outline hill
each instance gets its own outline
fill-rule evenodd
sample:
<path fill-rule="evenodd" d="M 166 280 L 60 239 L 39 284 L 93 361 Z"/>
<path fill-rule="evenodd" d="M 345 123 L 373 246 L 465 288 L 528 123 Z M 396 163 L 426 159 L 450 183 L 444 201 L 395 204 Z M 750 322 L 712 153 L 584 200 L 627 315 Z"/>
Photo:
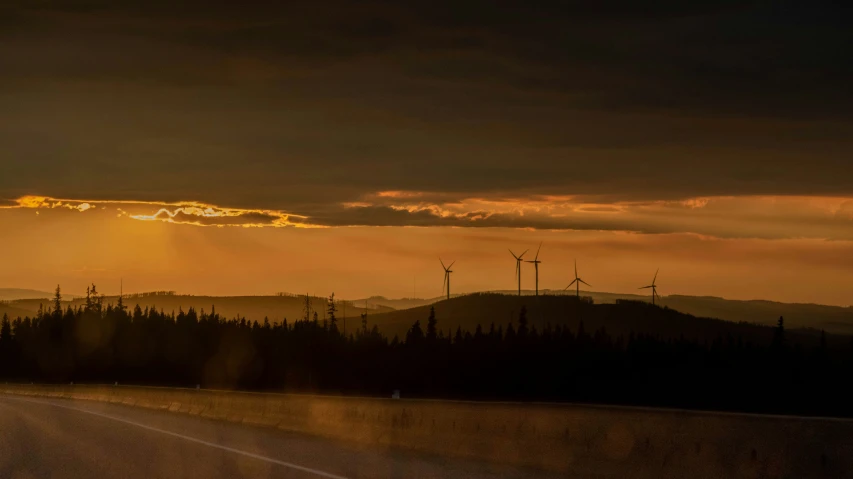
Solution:
<path fill-rule="evenodd" d="M 698 317 L 716 318 L 734 322 L 745 322 L 774 326 L 780 315 L 784 317 L 788 326 L 792 328 L 808 328 L 827 331 L 836 334 L 853 334 L 853 307 L 844 307 L 816 304 L 785 303 L 763 300 L 734 300 L 709 296 L 670 295 L 662 297 L 662 305 Z M 581 291 L 581 295 L 590 298 L 597 304 L 608 304 L 626 300 L 649 302 L 648 295 L 627 294 Z M 564 296 L 568 294 L 574 297 L 574 292 L 567 293 L 561 290 L 544 290 L 543 296 Z M 515 296 L 517 291 L 504 290 L 488 292 L 491 293 Z M 521 290 L 523 297 L 534 297 L 534 291 Z M 430 300 L 422 300 L 426 306 L 444 298 L 435 298 Z"/>
<path fill-rule="evenodd" d="M 391 299 L 380 296 L 372 296 L 368 298 L 353 300 L 351 302 L 354 306 L 360 308 L 383 307 L 396 310 L 407 309 L 432 304 L 445 298 L 442 297 L 430 298 L 423 299 L 421 298 L 407 298 Z"/>
<path fill-rule="evenodd" d="M 26 299 L 31 299 L 48 298 L 52 297 L 55 293 L 28 289 L 12 288 L 0 288 L 0 301 L 10 301 Z"/>
<path fill-rule="evenodd" d="M 690 315 L 670 308 L 653 306 L 646 302 L 622 300 L 613 303 L 595 304 L 590 301 L 579 301 L 573 296 L 562 295 L 520 296 L 491 293 L 483 293 L 457 297 L 434 303 L 438 328 L 446 334 L 454 334 L 457 328 L 473 332 L 479 324 L 486 332 L 491 326 L 506 328 L 510 321 L 517 328 L 519 312 L 523 306 L 527 308 L 527 317 L 530 325 L 541 331 L 549 323 L 553 325 L 566 325 L 576 332 L 582 319 L 585 328 L 589 333 L 604 327 L 612 336 L 627 335 L 632 332 L 657 335 L 664 338 L 677 338 L 683 336 L 688 339 L 711 340 L 729 335 L 739 336 L 746 340 L 767 343 L 772 338 L 773 328 L 763 325 L 748 323 L 740 323 Z M 395 311 L 368 316 L 369 325 L 377 325 L 382 332 L 390 337 L 397 335 L 402 338 L 417 319 L 425 327 L 430 309 L 430 305 Z M 814 343 L 820 333 L 816 330 L 799 329 L 792 334 L 805 342 Z"/>
<path fill-rule="evenodd" d="M 737 322 L 744 321 L 770 325 L 774 324 L 778 317 L 783 316 L 790 327 L 819 329 L 838 334 L 853 334 L 853 307 L 843 307 L 814 304 L 783 303 L 763 300 L 754 300 L 742 301 L 711 297 L 681 296 L 675 295 L 664 297 L 663 304 L 677 310 L 700 316 L 715 317 Z"/>
<path fill-rule="evenodd" d="M 34 311 L 27 309 L 22 308 L 14 302 L 5 302 L 0 302 L 0 317 L 7 316 L 10 318 L 14 318 L 27 316 L 31 316 Z"/>

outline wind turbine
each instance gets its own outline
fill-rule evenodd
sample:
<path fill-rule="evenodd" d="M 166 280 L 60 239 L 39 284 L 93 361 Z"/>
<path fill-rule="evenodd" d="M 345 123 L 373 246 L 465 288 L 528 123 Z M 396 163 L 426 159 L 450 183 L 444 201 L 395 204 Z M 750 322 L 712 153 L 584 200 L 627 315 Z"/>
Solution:
<path fill-rule="evenodd" d="M 509 251 L 516 261 L 516 269 L 515 274 L 517 278 L 518 284 L 518 295 L 521 296 L 521 271 L 520 267 L 523 260 L 523 255 L 529 250 L 525 250 L 525 251 L 519 255 L 515 255 L 510 249 Z"/>
<path fill-rule="evenodd" d="M 578 300 L 579 298 L 579 285 L 582 283 L 590 287 L 592 287 L 591 286 L 579 277 L 577 271 L 577 264 L 575 259 L 575 277 L 573 281 L 564 289 L 564 291 L 569 289 L 572 285 L 576 285 L 576 293 Z"/>
<path fill-rule="evenodd" d="M 534 260 L 527 260 L 526 262 L 534 264 L 535 272 L 535 286 L 536 296 L 538 296 L 538 265 L 542 262 L 538 260 L 538 255 L 541 249 L 541 247 L 542 243 L 540 241 L 539 249 L 538 247 L 537 252 Z"/>
<path fill-rule="evenodd" d="M 656 278 L 658 274 L 659 270 L 659 268 L 656 272 L 652 282 L 650 285 L 639 288 L 640 289 L 647 289 L 651 288 L 652 290 L 652 303 L 654 306 L 655 302 L 655 296 L 657 296 L 658 300 L 660 299 L 660 295 L 657 293 L 656 288 Z"/>
<path fill-rule="evenodd" d="M 447 299 L 450 300 L 450 275 L 453 271 L 450 269 L 456 261 L 451 262 L 450 266 L 445 266 L 441 258 L 439 258 L 442 266 L 445 272 L 443 283 L 442 293 L 444 293 L 445 287 L 447 292 Z"/>

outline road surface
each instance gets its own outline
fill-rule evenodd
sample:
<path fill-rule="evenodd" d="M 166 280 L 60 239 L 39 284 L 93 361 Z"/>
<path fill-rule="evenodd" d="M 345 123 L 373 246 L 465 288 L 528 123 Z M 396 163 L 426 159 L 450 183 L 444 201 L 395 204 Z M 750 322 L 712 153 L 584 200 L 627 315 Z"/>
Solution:
<path fill-rule="evenodd" d="M 553 478 L 562 476 L 459 459 L 444 458 L 407 451 L 367 447 L 272 429 L 222 422 L 191 416 L 97 402 L 24 398 L 0 395 L 0 478 L 196 478 L 205 479 L 228 478 L 350 479 L 365 478 Z"/>

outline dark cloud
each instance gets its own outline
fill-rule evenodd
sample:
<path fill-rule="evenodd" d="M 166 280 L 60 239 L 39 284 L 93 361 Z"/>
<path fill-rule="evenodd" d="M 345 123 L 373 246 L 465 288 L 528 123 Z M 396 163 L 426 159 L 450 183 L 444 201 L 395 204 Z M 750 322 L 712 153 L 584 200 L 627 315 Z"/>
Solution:
<path fill-rule="evenodd" d="M 720 198 L 681 202 L 636 202 L 605 204 L 587 203 L 581 199 L 541 198 L 532 201 L 508 199 L 466 200 L 451 203 L 435 204 L 390 197 L 372 198 L 376 203 L 363 203 L 311 211 L 305 223 L 324 226 L 439 226 L 485 228 L 514 228 L 544 230 L 572 230 L 617 231 L 650 234 L 689 233 L 718 238 L 790 239 L 803 238 L 853 240 L 853 201 L 838 198 L 815 200 L 807 198 Z"/>
<path fill-rule="evenodd" d="M 463 197 L 562 195 L 594 195 L 615 200 L 660 199 L 743 194 L 853 195 L 848 177 L 853 141 L 853 111 L 850 9 L 836 3 L 700 1 L 517 2 L 468 0 L 456 2 L 280 2 L 53 1 L 9 3 L 0 12 L 0 148 L 0 198 L 37 194 L 57 197 L 165 201 L 196 200 L 227 206 L 306 213 L 340 210 L 324 219 L 328 224 L 383 223 L 434 224 L 428 213 L 338 207 L 377 191 L 408 190 Z M 525 225 L 492 215 L 485 223 Z"/>

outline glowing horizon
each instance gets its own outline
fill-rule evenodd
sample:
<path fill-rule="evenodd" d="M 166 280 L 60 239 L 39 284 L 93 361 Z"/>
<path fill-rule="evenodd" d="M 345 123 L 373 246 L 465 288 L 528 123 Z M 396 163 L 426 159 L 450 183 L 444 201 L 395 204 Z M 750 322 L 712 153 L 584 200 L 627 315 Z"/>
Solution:
<path fill-rule="evenodd" d="M 506 247 L 533 247 L 544 241 L 539 288 L 557 290 L 569 283 L 571 264 L 576 257 L 595 291 L 635 295 L 656 268 L 661 267 L 661 294 L 711 295 L 735 299 L 766 299 L 785 302 L 810 302 L 846 306 L 851 303 L 846 287 L 853 279 L 853 241 L 849 236 L 850 199 L 839 197 L 710 197 L 673 201 L 594 203 L 587 199 L 567 198 L 529 200 L 496 198 L 429 203 L 429 208 L 450 209 L 458 220 L 454 225 L 442 224 L 448 215 L 434 214 L 434 221 L 372 226 L 353 224 L 342 226 L 312 223 L 311 215 L 285 214 L 302 222 L 289 229 L 274 220 L 280 212 L 264 209 L 227 208 L 196 201 L 170 202 L 22 197 L 0 211 L 6 234 L 0 234 L 0 249 L 16 253 L 6 258 L 6 267 L 0 274 L 0 286 L 50 290 L 59 282 L 68 291 L 77 293 L 93 282 L 110 293 L 123 277 L 127 291 L 175 290 L 183 294 L 238 295 L 309 291 L 322 297 L 335 290 L 340 297 L 411 297 L 414 285 L 424 298 L 440 296 L 438 255 L 455 261 L 454 293 L 514 289 Z M 400 195 L 365 195 L 364 201 L 394 198 L 403 202 L 383 204 L 417 212 L 424 207 L 405 203 L 410 198 L 424 199 L 428 193 Z M 62 231 L 65 248 L 56 250 L 53 235 L 14 235 L 12 231 Z M 499 215 L 525 221 L 512 228 L 507 221 L 483 228 L 475 223 Z M 580 215 L 588 218 L 582 229 L 569 228 Z M 523 281 L 532 287 L 532 273 L 525 271 Z M 477 218 L 469 213 L 485 209 L 490 212 Z M 260 218 L 265 222 L 252 228 L 246 225 Z M 619 228 L 623 225 L 641 225 L 633 231 Z M 798 279 L 810 277 L 810 283 L 800 287 Z M 558 228 L 530 228 L 535 223 Z"/>

